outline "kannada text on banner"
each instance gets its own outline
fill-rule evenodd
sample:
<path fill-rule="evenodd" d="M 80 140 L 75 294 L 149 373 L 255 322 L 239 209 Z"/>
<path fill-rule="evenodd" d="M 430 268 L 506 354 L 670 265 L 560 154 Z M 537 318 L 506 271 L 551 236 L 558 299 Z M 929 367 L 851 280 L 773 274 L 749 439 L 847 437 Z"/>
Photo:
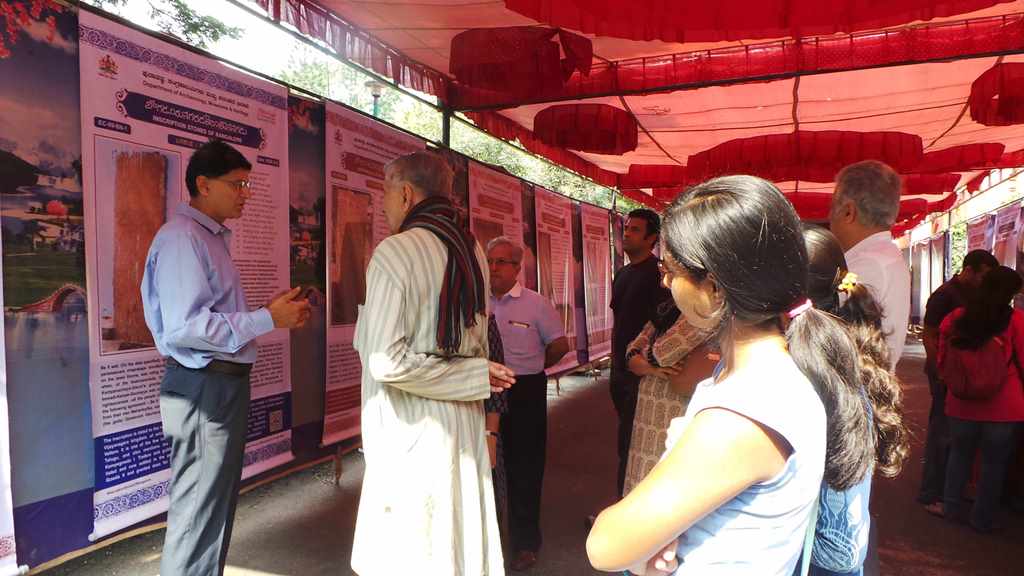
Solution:
<path fill-rule="evenodd" d="M 522 243 L 523 235 L 522 185 L 520 180 L 488 168 L 476 162 L 470 162 L 469 177 L 470 229 L 481 246 L 484 250 L 490 240 L 502 236 L 509 238 L 515 242 Z M 523 267 L 521 267 L 519 281 L 526 285 Z"/>
<path fill-rule="evenodd" d="M 323 444 L 328 445 L 356 435 L 359 431 L 361 400 L 361 363 L 353 345 L 354 330 L 360 307 L 364 303 L 366 270 L 375 246 L 390 234 L 382 205 L 385 167 L 392 159 L 424 148 L 424 141 L 329 101 L 326 106 L 326 170 L 327 303 L 328 319 L 326 361 L 326 387 Z"/>
<path fill-rule="evenodd" d="M 549 300 L 557 311 L 573 352 L 564 356 L 562 360 L 547 370 L 549 374 L 561 373 L 578 366 L 575 324 L 575 294 L 572 223 L 572 200 L 542 188 L 536 188 L 535 202 L 536 206 L 537 255 L 539 273 L 539 293 Z"/>
<path fill-rule="evenodd" d="M 611 289 L 610 219 L 608 210 L 584 204 L 581 207 L 581 216 L 583 247 L 583 260 L 588 343 L 589 356 L 591 361 L 611 353 L 612 316 L 609 308 Z"/>
<path fill-rule="evenodd" d="M 250 174 L 251 196 L 240 219 L 225 223 L 231 230 L 231 250 L 250 308 L 260 307 L 289 285 L 287 90 L 89 13 L 81 12 L 79 25 L 85 206 L 90 350 L 90 377 L 95 445 L 94 537 L 101 537 L 167 510 L 168 448 L 162 436 L 158 396 L 164 366 L 144 319 L 140 288 L 148 248 L 157 231 L 189 197 L 184 174 L 192 152 L 213 137 L 234 144 L 254 166 Z M 291 460 L 290 401 L 290 351 L 287 331 L 277 330 L 258 339 L 259 355 L 251 376 L 252 396 L 243 476 L 248 477 Z"/>

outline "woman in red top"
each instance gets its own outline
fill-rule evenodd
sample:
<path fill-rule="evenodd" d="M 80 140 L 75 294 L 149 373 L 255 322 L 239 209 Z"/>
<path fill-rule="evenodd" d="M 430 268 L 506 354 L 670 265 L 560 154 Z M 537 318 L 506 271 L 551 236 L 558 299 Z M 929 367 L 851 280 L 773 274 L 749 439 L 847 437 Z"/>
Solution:
<path fill-rule="evenodd" d="M 956 520 L 961 517 L 962 492 L 969 477 L 976 450 L 981 449 L 981 474 L 975 502 L 969 520 L 972 527 L 981 532 L 991 531 L 1002 492 L 1008 461 L 1014 447 L 1015 431 L 1018 423 L 1024 421 L 1024 386 L 1019 366 L 1024 364 L 1024 313 L 1011 307 L 1011 300 L 1022 288 L 1022 277 L 1012 269 L 1002 266 L 988 272 L 973 299 L 963 308 L 959 308 L 947 316 L 941 324 L 938 361 L 941 367 L 950 346 L 963 350 L 975 350 L 993 337 L 999 336 L 1006 346 L 1007 377 L 999 392 L 991 398 L 983 400 L 964 400 L 947 391 L 945 411 L 949 419 L 951 446 L 944 489 L 943 516 Z"/>

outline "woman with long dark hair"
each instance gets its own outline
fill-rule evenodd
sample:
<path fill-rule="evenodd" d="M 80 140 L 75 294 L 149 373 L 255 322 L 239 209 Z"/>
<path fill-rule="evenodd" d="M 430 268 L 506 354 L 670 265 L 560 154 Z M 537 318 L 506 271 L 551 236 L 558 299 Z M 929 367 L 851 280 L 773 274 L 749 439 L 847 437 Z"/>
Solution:
<path fill-rule="evenodd" d="M 790 576 L 797 564 L 823 477 L 839 490 L 852 487 L 866 476 L 874 458 L 874 446 L 861 440 L 870 426 L 857 388 L 859 355 L 856 345 L 839 319 L 811 307 L 807 287 L 807 256 L 799 220 L 792 206 L 772 183 L 748 175 L 713 179 L 692 189 L 672 202 L 665 215 L 667 284 L 683 314 L 693 326 L 717 330 L 723 364 L 716 376 L 699 384 L 684 415 L 671 423 L 664 459 L 623 500 L 600 513 L 586 544 L 590 560 L 597 569 L 611 571 L 660 563 L 673 550 L 679 575 L 749 574 Z"/>
<path fill-rule="evenodd" d="M 987 272 L 979 288 L 967 305 L 950 313 L 940 326 L 939 357 L 940 374 L 952 354 L 977 354 L 994 340 L 1002 349 L 1002 357 L 1005 361 L 1005 379 L 992 397 L 981 399 L 958 398 L 951 385 L 947 386 L 946 407 L 951 439 L 950 455 L 947 466 L 942 515 L 949 519 L 960 520 L 963 491 L 969 476 L 976 451 L 981 450 L 981 473 L 974 505 L 969 520 L 971 526 L 981 532 L 988 532 L 995 528 L 995 520 L 1009 458 L 1014 446 L 1015 432 L 1019 422 L 1024 421 L 1024 390 L 1020 368 L 1024 363 L 1024 313 L 1012 307 L 1011 300 L 1022 288 L 1022 277 L 1015 271 L 1003 265 Z M 940 512 L 933 507 L 928 510 L 934 513 Z"/>
<path fill-rule="evenodd" d="M 861 352 L 859 364 L 859 391 L 872 423 L 867 436 L 854 440 L 871 444 L 874 448 L 876 470 L 885 477 L 893 477 L 899 474 L 908 452 L 907 434 L 902 420 L 900 383 L 887 367 L 891 365 L 888 348 L 882 329 L 882 309 L 865 285 L 858 283 L 855 276 L 849 272 L 842 248 L 833 234 L 821 226 L 805 225 L 803 233 L 809 257 L 808 289 L 815 308 L 834 314 L 845 321 Z M 869 505 L 872 473 L 847 490 L 839 490 L 825 482 L 822 486 L 810 572 L 811 576 L 858 576 L 863 573 L 870 527 Z"/>

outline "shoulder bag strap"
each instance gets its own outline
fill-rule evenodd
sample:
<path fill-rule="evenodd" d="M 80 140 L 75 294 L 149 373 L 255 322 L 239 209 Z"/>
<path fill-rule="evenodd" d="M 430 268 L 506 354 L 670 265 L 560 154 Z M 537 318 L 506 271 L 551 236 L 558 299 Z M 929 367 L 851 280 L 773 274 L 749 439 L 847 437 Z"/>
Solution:
<path fill-rule="evenodd" d="M 800 576 L 807 576 L 811 560 L 812 550 L 815 538 L 818 513 L 820 502 L 820 489 L 819 492 L 819 497 L 815 499 L 812 509 L 811 515 L 806 532 L 800 564 Z"/>

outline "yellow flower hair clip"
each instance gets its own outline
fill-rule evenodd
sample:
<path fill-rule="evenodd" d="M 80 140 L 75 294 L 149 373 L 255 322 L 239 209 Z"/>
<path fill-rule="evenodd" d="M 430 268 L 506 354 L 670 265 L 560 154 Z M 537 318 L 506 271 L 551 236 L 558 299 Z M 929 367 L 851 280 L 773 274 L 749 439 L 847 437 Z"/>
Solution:
<path fill-rule="evenodd" d="M 838 292 L 844 292 L 848 294 L 858 283 L 857 275 L 851 272 L 847 272 L 837 288 Z"/>

